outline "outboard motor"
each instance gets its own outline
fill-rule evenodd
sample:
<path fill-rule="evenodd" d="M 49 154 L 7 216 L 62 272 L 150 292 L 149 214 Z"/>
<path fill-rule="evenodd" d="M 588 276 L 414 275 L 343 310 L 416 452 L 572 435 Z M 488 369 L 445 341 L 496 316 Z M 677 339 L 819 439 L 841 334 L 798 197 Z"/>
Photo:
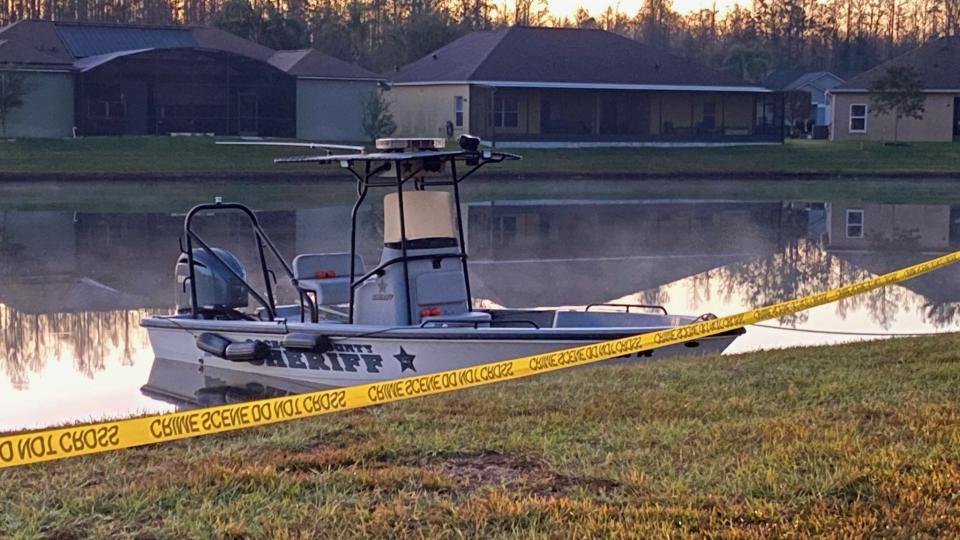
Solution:
<path fill-rule="evenodd" d="M 227 268 L 228 267 L 245 280 L 246 276 L 245 269 L 237 258 L 232 254 L 219 248 L 211 248 L 219 260 L 203 249 L 193 249 L 194 269 L 196 284 L 197 306 L 198 311 L 224 313 L 248 306 L 248 293 L 241 280 L 237 279 Z M 179 255 L 175 271 L 176 288 L 175 293 L 178 313 L 189 312 L 192 306 L 188 255 L 184 252 Z"/>

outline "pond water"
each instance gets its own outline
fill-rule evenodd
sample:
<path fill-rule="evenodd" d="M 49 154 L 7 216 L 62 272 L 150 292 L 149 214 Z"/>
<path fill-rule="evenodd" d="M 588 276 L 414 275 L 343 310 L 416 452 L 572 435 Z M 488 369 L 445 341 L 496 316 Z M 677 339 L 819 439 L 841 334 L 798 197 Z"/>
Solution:
<path fill-rule="evenodd" d="M 585 200 L 580 193 L 552 194 L 550 199 L 473 200 L 464 206 L 474 295 L 481 306 L 530 307 L 581 306 L 598 302 L 660 304 L 673 313 L 722 315 L 836 287 L 960 248 L 960 205 L 834 201 L 671 199 Z M 0 210 L 0 397 L 0 431 L 147 412 L 168 411 L 188 403 L 203 404 L 300 391 L 295 385 L 275 381 L 250 385 L 231 382 L 231 373 L 199 372 L 154 362 L 146 334 L 138 325 L 144 316 L 173 310 L 173 267 L 178 254 L 184 207 L 145 212 L 46 209 L 31 207 Z M 779 347 L 821 344 L 960 330 L 960 265 L 834 304 L 750 328 L 725 354 Z M 261 223 L 284 254 L 344 251 L 348 247 L 350 206 L 341 202 L 325 206 L 305 200 L 294 209 L 260 211 Z M 233 216 L 203 216 L 203 237 L 251 262 L 254 249 L 243 222 Z M 382 228 L 382 206 L 374 203 L 361 214 L 362 253 L 366 261 L 377 261 Z M 240 200 L 256 208 L 258 200 Z"/>

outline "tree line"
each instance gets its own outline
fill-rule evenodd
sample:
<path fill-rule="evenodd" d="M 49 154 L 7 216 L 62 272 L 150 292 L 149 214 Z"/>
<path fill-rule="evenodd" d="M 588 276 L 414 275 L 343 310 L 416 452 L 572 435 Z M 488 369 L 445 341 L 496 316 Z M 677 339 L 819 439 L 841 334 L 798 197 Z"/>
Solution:
<path fill-rule="evenodd" d="M 315 47 L 329 54 L 383 72 L 416 59 L 470 31 L 514 25 L 602 28 L 721 68 L 749 81 L 758 81 L 774 69 L 827 70 L 848 78 L 929 40 L 958 33 L 960 26 L 960 0 L 754 0 L 750 7 L 739 6 L 722 13 L 713 6 L 684 14 L 675 11 L 670 0 L 646 0 L 637 13 L 625 13 L 612 6 L 594 14 L 581 7 L 573 16 L 557 17 L 551 13 L 547 0 L 375 0 L 0 0 L 0 25 L 24 19 L 78 20 L 126 23 L 212 25 L 277 49 Z"/>

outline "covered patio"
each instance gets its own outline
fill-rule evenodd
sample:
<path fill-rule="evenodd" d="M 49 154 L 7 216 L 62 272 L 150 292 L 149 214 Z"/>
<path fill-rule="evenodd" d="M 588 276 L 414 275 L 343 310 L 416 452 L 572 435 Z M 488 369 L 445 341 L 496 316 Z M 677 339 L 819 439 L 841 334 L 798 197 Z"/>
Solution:
<path fill-rule="evenodd" d="M 783 105 L 779 94 L 756 92 L 678 90 L 650 90 L 571 88 L 520 88 L 471 85 L 470 96 L 471 129 L 491 142 L 615 142 L 632 143 L 778 143 L 782 142 Z"/>
<path fill-rule="evenodd" d="M 76 125 L 80 135 L 147 135 L 183 132 L 235 135 L 293 137 L 296 133 L 296 80 L 268 63 L 228 52 L 186 48 L 124 51 L 85 58 L 76 63 L 79 70 L 76 89 Z"/>

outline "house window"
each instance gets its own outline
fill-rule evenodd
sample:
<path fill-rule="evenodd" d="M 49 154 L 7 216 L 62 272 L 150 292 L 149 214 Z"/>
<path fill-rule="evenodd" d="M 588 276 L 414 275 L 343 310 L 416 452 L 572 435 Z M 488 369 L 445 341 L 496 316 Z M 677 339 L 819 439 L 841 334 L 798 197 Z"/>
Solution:
<path fill-rule="evenodd" d="M 861 209 L 846 209 L 846 238 L 864 238 L 864 211 Z"/>
<path fill-rule="evenodd" d="M 462 127 L 464 122 L 464 100 L 463 96 L 455 96 L 455 127 Z"/>
<path fill-rule="evenodd" d="M 494 103 L 494 127 L 518 127 L 519 111 L 518 99 L 514 97 L 496 97 Z"/>
<path fill-rule="evenodd" d="M 867 120 L 867 104 L 851 104 L 850 109 L 849 128 L 849 132 L 854 133 L 862 133 L 866 132 Z"/>

